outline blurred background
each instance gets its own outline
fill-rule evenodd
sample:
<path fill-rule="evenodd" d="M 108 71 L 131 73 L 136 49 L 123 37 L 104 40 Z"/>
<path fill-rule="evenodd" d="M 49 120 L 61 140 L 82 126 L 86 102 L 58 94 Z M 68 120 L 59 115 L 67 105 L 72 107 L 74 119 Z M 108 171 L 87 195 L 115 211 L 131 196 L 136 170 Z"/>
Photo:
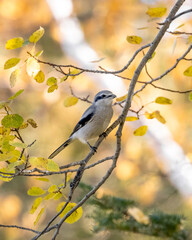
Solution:
<path fill-rule="evenodd" d="M 13 112 L 22 115 L 24 119 L 32 118 L 38 123 L 38 128 L 34 129 L 30 128 L 25 129 L 20 132 L 28 145 L 36 139 L 37 141 L 29 150 L 30 156 L 40 156 L 45 158 L 67 138 L 83 112 L 90 104 L 80 101 L 74 106 L 66 108 L 63 103 L 65 97 L 71 95 L 70 86 L 78 97 L 84 97 L 88 95 L 92 101 L 96 92 L 107 86 L 116 89 L 115 93 L 120 97 L 125 94 L 130 81 L 109 77 L 103 80 L 101 75 L 87 74 L 82 74 L 59 84 L 59 88 L 52 93 L 48 93 L 46 83 L 40 84 L 27 75 L 24 62 L 29 57 L 26 51 L 31 51 L 32 46 L 28 45 L 21 49 L 13 50 L 5 50 L 5 44 L 7 40 L 16 37 L 22 37 L 26 39 L 41 26 L 46 30 L 42 39 L 37 43 L 36 51 L 43 50 L 42 60 L 59 64 L 73 64 L 93 68 L 101 66 L 105 69 L 121 69 L 141 45 L 131 45 L 126 40 L 127 35 L 137 35 L 143 38 L 143 45 L 152 41 L 158 31 L 156 23 L 161 19 L 151 20 L 146 14 L 148 7 L 162 6 L 167 8 L 167 14 L 175 1 L 103 0 L 54 1 L 38 0 L 0 0 L 0 7 L 0 76 L 0 101 L 5 100 L 20 89 L 25 89 L 24 93 L 15 100 L 11 107 Z M 170 168 L 165 164 L 167 155 L 162 153 L 166 144 L 166 136 L 177 146 L 182 153 L 180 160 L 184 162 L 186 169 L 191 168 L 192 154 L 192 123 L 191 119 L 192 107 L 187 94 L 177 94 L 148 87 L 134 99 L 132 109 L 137 110 L 143 105 L 153 101 L 159 96 L 167 97 L 173 100 L 173 104 L 166 106 L 151 104 L 147 105 L 145 110 L 150 112 L 159 110 L 167 122 L 164 127 L 155 120 L 146 120 L 141 116 L 140 122 L 128 122 L 124 129 L 122 139 L 122 151 L 116 168 L 112 175 L 99 191 L 98 196 L 105 194 L 136 200 L 143 209 L 159 209 L 167 213 L 183 214 L 186 218 L 185 226 L 191 232 L 192 202 L 192 179 L 187 178 L 188 189 L 183 183 L 183 188 L 173 183 L 179 180 L 182 184 L 182 179 L 171 179 Z M 9 183 L 0 182 L 0 200 L 1 204 L 0 213 L 1 219 L 0 224 L 14 224 L 32 227 L 36 216 L 28 214 L 35 198 L 27 195 L 27 190 L 32 186 L 39 186 L 46 189 L 50 184 L 31 178 L 18 177 Z M 174 35 L 167 33 L 157 49 L 155 57 L 148 65 L 149 73 L 156 78 L 174 64 L 176 60 L 185 52 L 188 46 L 188 36 L 184 34 Z M 145 239 L 145 237 L 128 233 L 116 232 L 104 232 L 97 234 L 92 233 L 94 222 L 85 216 L 92 210 L 85 206 L 83 218 L 74 224 L 62 226 L 58 239 L 88 239 Z M 158 86 L 179 90 L 192 89 L 192 79 L 183 75 L 184 70 L 191 65 L 189 61 L 181 61 L 176 69 L 157 83 Z M 89 151 L 88 147 L 77 142 L 72 145 L 59 155 L 55 160 L 60 165 L 83 159 Z M 4 61 L 12 57 L 20 57 L 23 61 L 20 65 L 22 73 L 21 77 L 14 87 L 10 87 L 9 79 L 12 70 L 3 70 Z M 106 162 L 86 172 L 83 178 L 84 182 L 95 185 L 105 174 L 110 163 Z M 115 148 L 115 129 L 101 145 L 98 152 L 90 161 L 93 162 L 111 154 Z M 29 239 L 33 234 L 18 230 L 8 229 L 0 229 L 0 239 L 6 240 Z M 191 32 L 192 16 L 188 14 L 178 19 L 171 26 L 172 31 Z M 35 228 L 42 228 L 50 217 L 55 213 L 58 202 L 48 201 L 47 210 Z M 145 137 L 138 137 L 133 135 L 133 131 L 143 123 L 153 127 Z M 122 76 L 131 78 L 143 55 L 141 52 L 130 67 Z M 46 78 L 53 76 L 59 79 L 63 76 L 53 69 L 42 64 L 40 68 L 44 71 Z M 160 141 L 165 141 L 163 147 L 156 139 L 162 126 L 168 133 Z M 52 184 L 60 184 L 64 178 L 58 176 L 49 178 Z M 138 80 L 145 81 L 150 81 L 144 70 Z M 114 106 L 114 121 L 121 110 L 120 106 Z M 168 149 L 172 154 L 172 158 L 178 158 L 176 149 Z M 79 43 L 84 43 L 92 54 L 88 54 Z M 190 0 L 185 3 L 183 10 L 190 8 Z M 140 88 L 142 84 L 137 84 L 136 89 Z M 147 239 L 155 239 L 147 236 Z"/>

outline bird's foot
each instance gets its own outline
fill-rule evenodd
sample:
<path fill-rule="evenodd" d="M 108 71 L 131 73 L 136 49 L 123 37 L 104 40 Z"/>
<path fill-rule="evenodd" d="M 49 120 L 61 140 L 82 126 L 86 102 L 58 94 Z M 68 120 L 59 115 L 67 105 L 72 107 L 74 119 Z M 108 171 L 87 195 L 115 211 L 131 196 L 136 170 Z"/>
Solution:
<path fill-rule="evenodd" d="M 93 150 L 96 154 L 97 151 L 97 147 L 92 146 L 88 141 L 87 143 L 91 150 Z"/>

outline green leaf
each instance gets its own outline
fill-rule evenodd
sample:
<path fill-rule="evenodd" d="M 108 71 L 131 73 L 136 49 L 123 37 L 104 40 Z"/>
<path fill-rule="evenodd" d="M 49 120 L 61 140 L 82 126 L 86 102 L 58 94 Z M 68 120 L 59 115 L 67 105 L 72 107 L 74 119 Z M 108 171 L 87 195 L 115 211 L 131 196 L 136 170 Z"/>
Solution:
<path fill-rule="evenodd" d="M 57 84 L 57 79 L 55 77 L 51 77 L 47 79 L 47 83 L 45 83 L 49 86 L 51 86 Z"/>
<path fill-rule="evenodd" d="M 69 96 L 65 98 L 64 101 L 64 105 L 65 107 L 69 107 L 74 105 L 78 102 L 78 98 L 77 98 L 73 96 Z"/>
<path fill-rule="evenodd" d="M 146 13 L 148 15 L 151 17 L 155 18 L 160 17 L 161 17 L 166 13 L 167 9 L 168 8 L 159 7 L 155 7 L 157 8 L 149 8 Z"/>
<path fill-rule="evenodd" d="M 14 49 L 22 47 L 23 43 L 24 43 L 24 39 L 21 37 L 17 37 L 19 38 L 15 38 L 8 40 L 5 46 L 5 48 L 11 50 L 9 49 Z"/>
<path fill-rule="evenodd" d="M 171 104 L 172 104 L 172 100 L 169 99 L 165 97 L 158 97 L 155 99 L 155 103 L 162 104 L 166 104 L 164 105 Z"/>
<path fill-rule="evenodd" d="M 83 212 L 82 207 L 80 207 L 74 211 L 65 221 L 67 223 L 72 224 L 79 220 L 82 216 Z M 66 214 L 74 207 L 76 206 L 76 203 L 69 203 L 60 215 L 60 216 L 62 219 L 65 215 Z M 57 212 L 58 212 L 62 209 L 65 204 L 65 202 L 61 202 L 57 207 Z"/>
<path fill-rule="evenodd" d="M 192 77 L 192 66 L 191 66 L 187 68 L 183 73 L 185 76 Z"/>
<path fill-rule="evenodd" d="M 43 83 L 45 79 L 45 77 L 44 73 L 40 70 L 35 76 L 34 79 L 37 81 L 35 82 L 42 83 Z"/>
<path fill-rule="evenodd" d="M 52 160 L 53 159 L 48 159 L 48 164 L 47 162 L 46 168 L 47 170 L 52 172 L 56 172 L 60 171 L 60 169 L 57 163 Z"/>
<path fill-rule="evenodd" d="M 0 101 L 0 109 L 5 108 L 3 107 L 8 107 L 8 106 L 10 102 L 11 101 Z"/>
<path fill-rule="evenodd" d="M 36 221 L 35 219 L 34 225 L 36 225 L 39 220 L 45 209 L 45 207 L 43 207 L 40 211 L 38 215 L 37 216 Z"/>
<path fill-rule="evenodd" d="M 20 77 L 21 71 L 20 69 L 17 69 L 13 71 L 10 76 L 10 85 L 12 89 L 15 85 L 17 81 Z"/>
<path fill-rule="evenodd" d="M 32 34 L 29 38 L 29 42 L 34 43 L 35 43 L 40 40 L 40 39 L 44 34 L 44 28 L 40 27 L 39 29 Z"/>
<path fill-rule="evenodd" d="M 42 195 L 46 192 L 44 190 L 39 187 L 32 187 L 28 190 L 27 194 L 31 196 L 37 196 Z"/>
<path fill-rule="evenodd" d="M 140 44 L 142 42 L 142 38 L 138 36 L 127 36 L 126 40 L 130 43 L 133 44 Z"/>
<path fill-rule="evenodd" d="M 24 90 L 25 89 L 22 89 L 17 92 L 12 96 L 7 99 L 9 100 L 13 100 L 14 99 L 21 94 Z"/>
<path fill-rule="evenodd" d="M 145 124 L 144 126 L 142 126 L 136 129 L 133 133 L 135 136 L 142 136 L 146 134 L 148 128 Z"/>
<path fill-rule="evenodd" d="M 4 127 L 9 128 L 18 128 L 22 125 L 23 121 L 23 119 L 20 115 L 16 114 L 8 114 L 10 115 L 6 115 L 1 121 L 1 123 Z"/>
<path fill-rule="evenodd" d="M 9 142 L 10 145 L 18 148 L 23 148 L 21 149 L 27 148 L 27 145 L 21 142 Z"/>
<path fill-rule="evenodd" d="M 30 214 L 33 214 L 37 209 L 41 203 L 42 201 L 42 197 L 38 197 L 40 198 L 36 198 L 34 202 L 30 211 Z"/>
<path fill-rule="evenodd" d="M 20 61 L 20 58 L 11 58 L 7 60 L 4 65 L 4 69 L 8 69 L 13 67 L 17 65 Z"/>

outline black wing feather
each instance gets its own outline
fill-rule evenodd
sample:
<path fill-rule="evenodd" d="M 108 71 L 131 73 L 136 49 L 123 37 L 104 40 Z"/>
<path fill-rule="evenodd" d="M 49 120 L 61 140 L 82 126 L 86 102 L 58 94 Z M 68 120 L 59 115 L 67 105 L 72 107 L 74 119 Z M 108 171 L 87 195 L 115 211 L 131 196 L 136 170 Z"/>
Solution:
<path fill-rule="evenodd" d="M 80 120 L 76 125 L 73 131 L 70 136 L 70 137 L 77 131 L 81 128 L 87 123 L 91 120 L 95 112 L 95 108 L 93 108 L 93 105 L 91 106 L 85 111 Z"/>

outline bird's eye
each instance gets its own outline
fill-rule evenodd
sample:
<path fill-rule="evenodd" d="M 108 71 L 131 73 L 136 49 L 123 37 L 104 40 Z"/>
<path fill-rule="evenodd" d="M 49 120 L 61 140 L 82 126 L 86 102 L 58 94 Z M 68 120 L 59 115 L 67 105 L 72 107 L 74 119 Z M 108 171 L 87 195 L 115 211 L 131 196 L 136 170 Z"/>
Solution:
<path fill-rule="evenodd" d="M 104 94 L 102 94 L 101 97 L 104 98 L 107 96 Z"/>

